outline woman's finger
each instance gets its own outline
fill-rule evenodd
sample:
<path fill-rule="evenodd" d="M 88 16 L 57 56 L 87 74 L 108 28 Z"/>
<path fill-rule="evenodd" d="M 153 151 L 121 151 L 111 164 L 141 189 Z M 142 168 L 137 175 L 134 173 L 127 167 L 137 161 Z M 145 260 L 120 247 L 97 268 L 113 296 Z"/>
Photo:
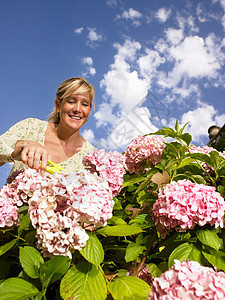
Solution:
<path fill-rule="evenodd" d="M 33 157 L 33 168 L 38 171 L 39 170 L 39 166 L 41 161 L 41 155 L 37 152 L 36 152 Z"/>
<path fill-rule="evenodd" d="M 28 152 L 27 165 L 31 168 L 33 168 L 34 164 L 34 154 L 35 154 L 33 150 L 31 150 Z"/>
<path fill-rule="evenodd" d="M 41 158 L 41 164 L 40 169 L 45 171 L 47 166 L 48 158 L 48 156 L 47 151 L 44 151 Z"/>
<path fill-rule="evenodd" d="M 28 162 L 28 148 L 27 150 L 23 149 L 23 151 L 21 153 L 21 161 L 25 164 L 27 165 L 28 164 L 27 160 Z"/>

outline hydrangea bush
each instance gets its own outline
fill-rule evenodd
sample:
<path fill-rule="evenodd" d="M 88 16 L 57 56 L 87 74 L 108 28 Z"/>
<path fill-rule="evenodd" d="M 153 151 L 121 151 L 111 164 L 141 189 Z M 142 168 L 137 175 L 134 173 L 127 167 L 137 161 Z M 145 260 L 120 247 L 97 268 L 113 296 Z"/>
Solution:
<path fill-rule="evenodd" d="M 82 160 L 86 170 L 75 173 L 66 173 L 44 174 L 28 169 L 14 173 L 0 192 L 0 299 L 91 299 L 103 300 L 116 299 L 224 299 L 225 246 L 224 212 L 225 182 L 225 158 L 223 153 L 208 147 L 197 147 L 191 144 L 192 137 L 176 124 L 174 128 L 163 128 L 153 134 L 137 137 L 130 142 L 124 154 L 117 152 L 108 152 L 102 149 L 91 152 Z"/>

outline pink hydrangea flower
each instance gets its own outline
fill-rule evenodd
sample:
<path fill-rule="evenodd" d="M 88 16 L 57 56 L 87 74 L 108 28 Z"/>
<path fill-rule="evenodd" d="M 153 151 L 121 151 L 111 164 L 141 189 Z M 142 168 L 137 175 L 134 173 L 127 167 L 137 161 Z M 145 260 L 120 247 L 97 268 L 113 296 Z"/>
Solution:
<path fill-rule="evenodd" d="M 113 196 L 116 196 L 120 191 L 122 187 L 123 181 L 123 177 L 125 173 L 125 159 L 123 155 L 116 151 L 112 152 L 108 152 L 103 149 L 99 150 L 95 149 L 83 158 L 83 163 L 87 170 L 88 170 L 92 173 L 97 173 L 97 175 L 104 179 L 108 181 L 109 186 L 112 191 Z"/>
<path fill-rule="evenodd" d="M 32 195 L 34 191 L 41 188 L 43 189 L 43 186 L 47 186 L 47 181 L 50 175 L 47 173 L 42 174 L 33 169 L 24 169 L 19 172 L 15 172 L 16 176 L 11 178 L 9 182 L 9 183 L 4 186 L 3 187 L 0 192 L 0 196 L 3 196 L 9 200 L 14 204 L 18 206 L 22 206 L 23 204 L 28 202 L 29 199 Z"/>
<path fill-rule="evenodd" d="M 107 181 L 88 171 L 84 170 L 77 173 L 69 173 L 65 174 L 59 173 L 55 173 L 48 181 L 48 187 L 35 191 L 29 201 L 29 216 L 33 225 L 37 230 L 37 247 L 42 250 L 44 256 L 59 255 L 65 255 L 71 257 L 71 249 L 75 249 L 79 250 L 86 245 L 88 238 L 87 234 L 82 226 L 85 224 L 92 224 L 96 226 L 103 226 L 107 224 L 107 220 L 112 217 L 112 213 L 114 202 L 112 199 L 112 193 Z"/>
<path fill-rule="evenodd" d="M 201 153 L 209 155 L 209 154 L 211 151 L 215 151 L 219 153 L 224 159 L 225 157 L 225 153 L 222 153 L 216 150 L 215 148 L 206 146 L 200 147 L 199 145 L 198 147 L 193 145 L 193 146 L 190 147 L 189 150 L 191 153 Z M 203 161 L 202 165 L 207 172 L 207 173 L 211 174 L 213 171 L 213 169 L 205 163 Z"/>
<path fill-rule="evenodd" d="M 185 231 L 188 229 L 193 229 L 196 225 L 203 226 L 207 224 L 223 227 L 223 219 L 225 208 L 225 202 L 220 193 L 216 192 L 215 187 L 194 183 L 185 179 L 168 184 L 159 191 L 158 198 L 154 204 L 152 214 L 157 230 L 165 237 L 168 230 L 173 229 L 179 226 L 181 232 Z"/>
<path fill-rule="evenodd" d="M 159 163 L 160 163 L 161 159 L 162 152 L 166 145 L 164 139 L 160 137 L 156 136 L 141 136 L 139 135 L 131 141 L 127 148 L 125 152 L 125 162 L 128 169 L 130 173 L 133 173 L 140 174 L 147 169 L 143 167 L 143 163 L 148 165 L 149 164 L 155 165 Z"/>
<path fill-rule="evenodd" d="M 212 268 L 206 267 L 201 266 L 198 262 L 194 261 L 185 261 L 181 262 L 176 259 L 174 266 L 159 277 L 154 279 L 150 295 L 150 300 L 195 300 L 199 299 L 204 300 L 210 299 L 213 300 L 225 299 L 225 272 L 215 272 Z"/>
<path fill-rule="evenodd" d="M 32 224 L 36 230 L 37 244 L 37 248 L 41 249 L 43 253 L 44 257 L 50 257 L 53 255 L 62 255 L 72 257 L 70 249 L 80 249 L 85 246 L 88 239 L 88 236 L 84 229 L 73 219 L 67 217 L 66 215 L 62 215 L 61 212 L 57 211 L 57 204 L 56 197 L 49 195 L 44 196 L 37 192 L 33 196 L 29 201 L 29 214 Z"/>
<path fill-rule="evenodd" d="M 67 173 L 69 174 L 56 173 L 53 177 L 49 184 L 55 195 L 60 201 L 60 207 L 65 205 L 65 200 L 67 205 L 69 205 L 67 214 L 72 217 L 72 215 L 75 211 L 77 220 L 82 223 L 93 224 L 97 226 L 105 226 L 107 222 L 112 216 L 114 202 L 112 198 L 112 192 L 109 186 L 107 181 L 100 177 L 96 175 L 98 174 L 93 174 L 86 170 L 75 173 Z"/>
<path fill-rule="evenodd" d="M 0 227 L 6 227 L 4 226 L 10 227 L 15 225 L 19 225 L 18 207 L 24 204 L 28 205 L 27 204 L 28 199 L 31 197 L 34 191 L 44 185 L 47 185 L 46 179 L 48 176 L 47 174 L 43 175 L 36 171 L 31 169 L 23 169 L 19 171 L 15 171 L 13 175 L 7 181 L 8 183 L 1 189 L 0 194 L 0 219 L 1 219 L 0 223 Z"/>
<path fill-rule="evenodd" d="M 19 224 L 19 221 L 18 208 L 10 202 L 7 198 L 3 197 L 0 196 L 0 227 L 4 228 L 5 227 L 11 227 Z"/>

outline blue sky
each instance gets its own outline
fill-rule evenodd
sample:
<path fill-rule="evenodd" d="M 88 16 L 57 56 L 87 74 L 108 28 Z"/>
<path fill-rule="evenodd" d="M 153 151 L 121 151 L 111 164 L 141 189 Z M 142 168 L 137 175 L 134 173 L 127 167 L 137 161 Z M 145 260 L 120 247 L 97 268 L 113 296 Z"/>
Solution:
<path fill-rule="evenodd" d="M 197 0 L 193 1 L 175 0 L 66 0 L 0 0 L 0 71 L 1 103 L 0 134 L 4 133 L 8 128 L 20 120 L 30 117 L 34 117 L 45 120 L 53 107 L 56 89 L 61 82 L 70 77 L 81 76 L 86 78 L 95 86 L 96 92 L 95 102 L 96 106 L 81 134 L 98 148 L 123 151 L 131 139 L 139 134 L 145 134 L 167 126 L 173 127 L 177 118 L 181 125 L 189 122 L 186 131 L 193 135 L 193 144 L 202 146 L 208 143 L 208 128 L 212 125 L 222 126 L 225 122 L 225 102 L 224 98 L 225 76 L 225 0 Z M 3 185 L 10 169 L 10 164 L 0 168 L 0 184 Z"/>

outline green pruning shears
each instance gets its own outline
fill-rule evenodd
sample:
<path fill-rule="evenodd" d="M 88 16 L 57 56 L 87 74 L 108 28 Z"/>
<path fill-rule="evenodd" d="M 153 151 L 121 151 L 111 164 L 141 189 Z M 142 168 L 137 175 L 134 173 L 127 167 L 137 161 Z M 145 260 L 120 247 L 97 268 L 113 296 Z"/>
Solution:
<path fill-rule="evenodd" d="M 46 170 L 46 172 L 50 173 L 51 175 L 57 172 L 60 173 L 65 173 L 65 171 L 62 166 L 61 166 L 58 164 L 51 162 L 53 161 L 48 160 Z M 40 165 L 38 166 L 41 166 L 41 162 Z"/>

